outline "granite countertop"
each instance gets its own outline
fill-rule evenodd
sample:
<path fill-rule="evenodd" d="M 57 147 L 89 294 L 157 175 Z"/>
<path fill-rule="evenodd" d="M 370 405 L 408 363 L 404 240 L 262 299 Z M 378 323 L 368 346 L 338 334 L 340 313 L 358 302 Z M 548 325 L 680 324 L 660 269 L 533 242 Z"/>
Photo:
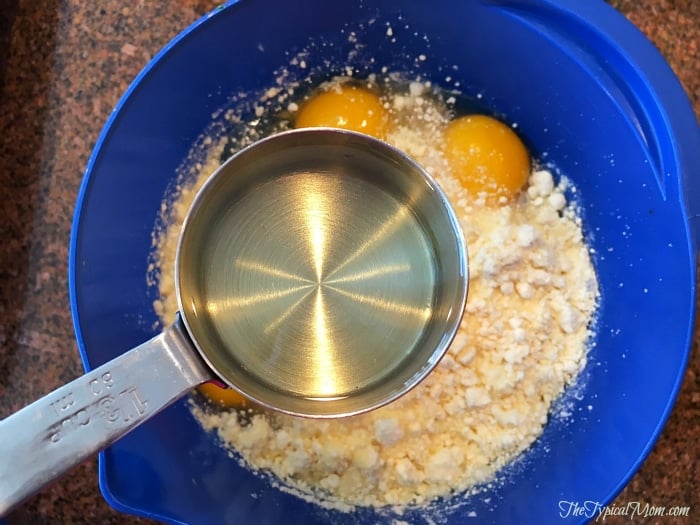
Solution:
<path fill-rule="evenodd" d="M 175 0 L 171 2 L 50 0 L 0 0 L 0 219 L 0 419 L 82 373 L 70 315 L 67 279 L 68 248 L 72 216 L 83 171 L 97 136 L 120 96 L 149 59 L 184 27 L 216 6 L 211 0 Z M 623 505 L 629 502 L 690 506 L 689 518 L 652 520 L 648 523 L 700 523 L 700 357 L 698 328 L 691 359 L 678 402 L 661 437 L 646 462 L 614 503 Z M 694 104 L 696 114 L 700 114 L 700 2 L 696 0 L 610 0 L 655 43 L 673 67 Z M 93 457 L 19 507 L 8 519 L 10 524 L 71 523 L 107 524 L 148 523 L 113 511 L 101 498 L 97 483 L 97 460 Z M 629 523 L 627 518 L 609 518 L 605 523 Z"/>

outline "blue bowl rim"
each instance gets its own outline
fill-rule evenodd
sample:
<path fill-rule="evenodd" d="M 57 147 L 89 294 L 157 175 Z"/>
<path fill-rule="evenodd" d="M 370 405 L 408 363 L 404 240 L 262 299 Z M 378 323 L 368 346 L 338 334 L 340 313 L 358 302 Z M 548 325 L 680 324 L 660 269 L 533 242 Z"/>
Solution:
<path fill-rule="evenodd" d="M 700 173 L 700 157 L 689 154 L 700 149 L 700 132 L 692 105 L 680 82 L 662 55 L 647 37 L 623 15 L 603 0 L 584 2 L 577 0 L 539 0 L 544 4 L 582 21 L 613 42 L 626 58 L 638 66 L 667 117 L 669 131 L 677 130 L 695 131 L 695 137 L 688 135 L 686 143 L 692 145 L 682 152 L 675 151 L 679 157 L 679 178 L 685 173 Z M 93 368 L 85 346 L 78 308 L 76 276 L 77 263 L 76 256 L 83 206 L 88 194 L 94 168 L 102 149 L 123 109 L 143 81 L 165 56 L 216 15 L 238 4 L 242 0 L 228 0 L 189 25 L 165 45 L 141 70 L 118 101 L 96 141 L 88 161 L 79 190 L 72 222 L 69 247 L 68 274 L 70 308 L 80 356 L 86 372 Z M 653 434 L 638 459 L 602 503 L 607 504 L 621 492 L 644 462 L 656 443 L 669 418 L 681 388 L 690 356 L 694 326 L 690 326 L 684 356 L 668 402 Z M 700 177 L 694 181 L 687 175 L 684 180 L 679 180 L 680 192 L 686 198 L 681 204 L 685 211 L 690 252 L 697 258 L 700 241 Z M 113 495 L 107 484 L 104 453 L 100 451 L 98 467 L 99 485 L 104 498 L 116 510 L 144 517 L 180 524 L 180 521 L 125 504 Z M 493 0 L 493 3 L 506 5 L 516 3 L 520 0 Z M 697 282 L 694 277 L 691 286 L 692 297 L 696 295 Z M 692 306 L 691 316 L 694 320 L 696 305 Z"/>

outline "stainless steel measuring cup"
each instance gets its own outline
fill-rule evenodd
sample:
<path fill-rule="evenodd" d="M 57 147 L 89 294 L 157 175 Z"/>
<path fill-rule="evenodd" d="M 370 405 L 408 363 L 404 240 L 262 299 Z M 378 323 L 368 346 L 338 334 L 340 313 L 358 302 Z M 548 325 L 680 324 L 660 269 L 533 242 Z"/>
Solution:
<path fill-rule="evenodd" d="M 362 134 L 326 128 L 315 128 L 279 133 L 239 151 L 212 175 L 195 199 L 182 228 L 176 258 L 176 288 L 180 311 L 174 323 L 154 338 L 64 386 L 0 422 L 0 515 L 76 464 L 111 443 L 200 384 L 212 380 L 220 380 L 262 406 L 290 414 L 311 417 L 341 417 L 371 410 L 398 398 L 422 380 L 439 361 L 459 327 L 467 292 L 467 255 L 459 223 L 445 195 L 428 174 L 404 153 L 381 141 Z"/>

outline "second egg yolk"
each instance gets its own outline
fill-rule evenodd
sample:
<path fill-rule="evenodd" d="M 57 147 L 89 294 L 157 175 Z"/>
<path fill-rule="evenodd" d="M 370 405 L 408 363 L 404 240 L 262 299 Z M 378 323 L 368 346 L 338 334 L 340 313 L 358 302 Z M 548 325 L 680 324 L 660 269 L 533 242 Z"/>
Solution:
<path fill-rule="evenodd" d="M 246 398 L 234 389 L 221 387 L 214 383 L 208 382 L 199 386 L 197 390 L 202 394 L 210 401 L 218 405 L 229 408 L 239 408 L 247 406 L 248 403 Z"/>
<path fill-rule="evenodd" d="M 475 196 L 482 194 L 486 196 L 486 202 L 493 204 L 498 202 L 503 198 L 509 199 L 515 196 L 526 184 L 531 170 L 530 159 L 527 149 L 515 132 L 507 125 L 491 117 L 483 115 L 472 115 L 458 118 L 449 123 L 444 133 L 444 153 L 451 167 L 453 173 L 468 192 Z"/>
<path fill-rule="evenodd" d="M 351 86 L 341 85 L 315 95 L 303 104 L 295 121 L 295 128 L 316 127 L 329 127 L 340 128 L 364 133 L 382 139 L 386 133 L 387 119 L 387 113 L 379 97 L 367 89 Z"/>

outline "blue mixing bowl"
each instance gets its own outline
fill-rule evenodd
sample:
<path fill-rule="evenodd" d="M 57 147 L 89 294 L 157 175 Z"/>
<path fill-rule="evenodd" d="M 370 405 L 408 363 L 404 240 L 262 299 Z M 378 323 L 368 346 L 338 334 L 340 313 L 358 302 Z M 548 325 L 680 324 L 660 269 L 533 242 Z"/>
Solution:
<path fill-rule="evenodd" d="M 234 93 L 256 93 L 272 84 L 277 73 L 299 50 L 312 49 L 297 74 L 327 78 L 351 66 L 359 76 L 384 68 L 414 73 L 440 84 L 450 75 L 463 91 L 518 127 L 535 157 L 548 161 L 575 183 L 601 289 L 599 321 L 583 384 L 567 400 L 573 414 L 571 421 L 553 419 L 530 449 L 499 476 L 500 482 L 471 497 L 458 496 L 400 516 L 404 522 L 526 524 L 585 522 L 586 515 L 561 517 L 560 501 L 608 503 L 633 475 L 658 437 L 676 397 L 689 354 L 694 317 L 700 169 L 700 132 L 689 102 L 669 67 L 649 42 L 619 14 L 600 0 L 438 0 L 410 2 L 398 0 L 364 0 L 360 2 L 245 0 L 226 4 L 184 31 L 154 59 L 131 85 L 103 130 L 87 168 L 76 210 L 70 253 L 71 303 L 81 355 L 88 370 L 153 336 L 159 330 L 152 306 L 156 291 L 145 282 L 152 232 L 163 197 L 196 140 Z M 246 470 L 199 427 L 184 402 L 179 402 L 100 454 L 100 483 L 107 501 L 119 510 L 174 523 L 298 524 L 391 522 L 390 513 L 365 510 L 349 514 L 325 510 L 271 486 L 269 481 Z M 350 34 L 365 45 L 357 50 Z"/>

